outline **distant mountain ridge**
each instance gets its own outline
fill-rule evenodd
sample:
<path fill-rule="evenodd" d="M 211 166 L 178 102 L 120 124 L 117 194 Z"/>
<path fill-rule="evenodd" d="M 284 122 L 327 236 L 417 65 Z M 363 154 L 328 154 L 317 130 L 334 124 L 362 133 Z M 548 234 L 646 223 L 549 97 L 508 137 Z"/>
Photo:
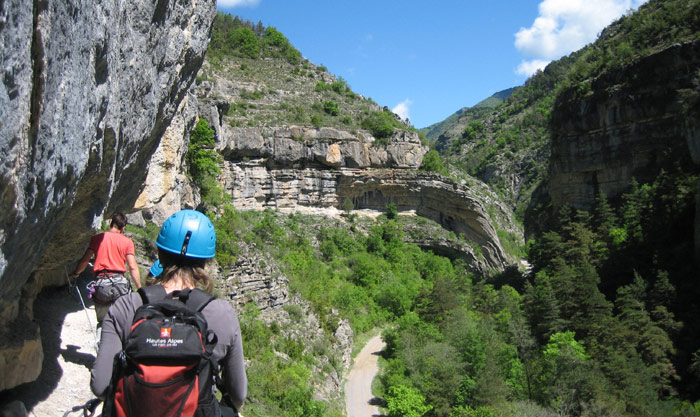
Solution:
<path fill-rule="evenodd" d="M 518 87 L 513 87 L 500 91 L 494 94 L 489 98 L 485 99 L 473 106 L 473 108 L 493 108 L 504 101 L 508 99 L 516 89 Z"/>
<path fill-rule="evenodd" d="M 512 94 L 518 87 L 512 87 L 498 92 L 483 100 L 471 107 L 464 107 L 458 110 L 443 121 L 436 123 L 424 128 L 418 130 L 422 132 L 432 141 L 441 131 L 447 130 L 447 128 L 457 122 L 462 114 L 472 109 L 481 109 L 485 108 L 490 109 L 494 108 L 501 103 L 510 97 Z"/>

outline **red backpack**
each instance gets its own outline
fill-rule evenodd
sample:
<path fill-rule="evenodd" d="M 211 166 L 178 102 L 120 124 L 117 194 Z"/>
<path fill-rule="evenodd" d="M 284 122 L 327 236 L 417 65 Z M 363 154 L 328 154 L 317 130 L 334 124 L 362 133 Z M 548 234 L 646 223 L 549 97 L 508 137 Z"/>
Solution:
<path fill-rule="evenodd" d="M 207 328 L 207 323 L 201 311 L 214 297 L 199 289 L 174 292 L 169 298 L 161 285 L 140 288 L 139 292 L 144 304 L 136 310 L 130 332 L 119 355 L 115 359 L 112 379 L 103 412 L 104 417 L 198 417 L 221 416 L 221 411 L 213 393 L 212 385 L 218 374 L 218 367 L 211 356 L 217 340 L 216 335 Z"/>

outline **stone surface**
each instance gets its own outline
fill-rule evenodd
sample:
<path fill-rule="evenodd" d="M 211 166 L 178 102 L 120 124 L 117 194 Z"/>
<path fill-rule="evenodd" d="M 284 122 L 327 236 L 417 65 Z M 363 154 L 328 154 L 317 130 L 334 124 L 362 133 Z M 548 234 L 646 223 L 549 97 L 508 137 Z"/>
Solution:
<path fill-rule="evenodd" d="M 196 97 L 192 94 L 188 94 L 183 100 L 175 116 L 165 132 L 149 163 L 144 187 L 133 208 L 142 211 L 145 219 L 157 225 L 161 224 L 172 214 L 182 209 L 195 209 L 199 202 L 199 196 L 193 189 L 188 178 L 184 172 L 185 158 L 190 133 L 196 124 L 197 118 Z"/>
<path fill-rule="evenodd" d="M 3 377 L 7 385 L 31 379 L 33 372 L 25 372 L 38 360 L 31 347 L 38 342 L 36 333 L 28 333 L 24 339 L 15 341 L 8 338 L 8 330 L 14 326 L 32 328 L 31 297 L 19 297 L 23 287 L 33 273 L 36 281 L 47 285 L 65 282 L 65 267 L 78 259 L 105 212 L 131 210 L 145 180 L 148 162 L 202 63 L 215 10 L 215 2 L 187 0 L 173 2 L 136 0 L 123 3 L 115 0 L 66 2 L 6 0 L 0 8 L 0 70 L 3 81 L 0 89 L 0 214 L 0 351 L 25 346 L 16 354 L 27 360 L 14 361 L 14 369 L 3 369 L 3 375 L 23 375 L 15 382 Z"/>
<path fill-rule="evenodd" d="M 549 188 L 553 205 L 556 209 L 564 204 L 583 209 L 592 208 L 597 190 L 602 190 L 610 198 L 627 191 L 633 177 L 641 184 L 652 180 L 671 158 L 680 163 L 687 163 L 692 155 L 697 159 L 697 110 L 693 114 L 692 109 L 698 105 L 690 103 L 688 92 L 697 91 L 698 73 L 700 66 L 700 42 L 696 41 L 672 47 L 641 59 L 623 69 L 604 73 L 593 81 L 590 95 L 578 98 L 575 87 L 560 95 L 552 115 L 552 147 Z"/>
<path fill-rule="evenodd" d="M 228 270 L 221 273 L 222 281 L 218 283 L 217 288 L 222 298 L 227 299 L 240 313 L 248 302 L 254 302 L 262 311 L 279 309 L 289 301 L 288 279 L 282 273 L 272 259 L 255 250 L 254 243 L 249 246 L 240 241 L 241 246 L 236 264 Z"/>
<path fill-rule="evenodd" d="M 290 211 L 308 208 L 334 208 L 340 211 L 345 200 L 349 198 L 356 210 L 368 209 L 384 210 L 387 205 L 393 202 L 399 211 L 413 211 L 418 215 L 432 219 L 447 229 L 463 235 L 469 240 L 478 244 L 482 251 L 484 260 L 481 270 L 502 270 L 510 262 L 501 245 L 480 194 L 440 176 L 411 170 L 387 169 L 355 169 L 343 168 L 336 170 L 312 168 L 291 169 L 287 168 L 267 168 L 267 159 L 252 159 L 245 162 L 225 161 L 222 179 L 225 190 L 233 196 L 233 204 L 239 210 L 263 210 L 267 208 Z"/>
<path fill-rule="evenodd" d="M 394 203 L 400 211 L 411 211 L 434 220 L 446 228 L 478 244 L 482 250 L 484 261 L 478 268 L 482 270 L 502 270 L 509 262 L 490 219 L 481 193 L 437 175 L 423 173 L 418 170 L 427 151 L 414 131 L 397 131 L 386 141 L 378 144 L 368 132 L 353 134 L 332 128 L 284 127 L 252 128 L 235 128 L 224 125 L 217 127 L 223 136 L 218 138 L 216 148 L 224 158 L 220 181 L 233 199 L 233 205 L 240 210 L 262 210 L 269 208 L 285 211 L 323 209 L 342 209 L 345 199 L 352 201 L 355 209 L 384 210 L 387 204 Z"/>
<path fill-rule="evenodd" d="M 375 139 L 366 133 L 353 134 L 332 128 L 312 128 L 295 126 L 272 128 L 236 128 L 224 125 L 220 127 L 221 135 L 217 144 L 217 149 L 226 159 L 239 161 L 243 158 L 266 158 L 268 165 L 291 167 L 315 166 L 335 168 L 341 167 L 358 168 L 389 168 L 418 169 L 428 148 L 421 144 L 417 133 L 408 131 L 396 131 L 385 144 L 375 144 Z"/>

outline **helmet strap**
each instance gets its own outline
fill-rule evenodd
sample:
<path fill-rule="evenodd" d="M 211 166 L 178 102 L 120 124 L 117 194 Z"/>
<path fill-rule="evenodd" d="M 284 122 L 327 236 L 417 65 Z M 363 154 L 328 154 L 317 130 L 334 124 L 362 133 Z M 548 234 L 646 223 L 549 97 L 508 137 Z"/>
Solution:
<path fill-rule="evenodd" d="M 184 239 L 180 254 L 181 256 L 185 256 L 187 252 L 188 245 L 192 234 L 192 231 L 187 231 L 186 235 Z"/>

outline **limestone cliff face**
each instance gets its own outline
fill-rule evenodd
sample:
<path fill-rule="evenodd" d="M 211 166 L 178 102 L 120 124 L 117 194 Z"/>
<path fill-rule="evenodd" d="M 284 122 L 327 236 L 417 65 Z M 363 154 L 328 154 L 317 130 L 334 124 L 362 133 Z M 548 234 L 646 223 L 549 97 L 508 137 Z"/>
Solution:
<path fill-rule="evenodd" d="M 45 284 L 64 282 L 65 272 L 85 248 L 88 237 L 100 222 L 103 213 L 118 209 L 128 211 L 133 207 L 145 178 L 147 164 L 202 63 L 215 10 L 215 2 L 187 0 L 129 1 L 100 0 L 88 2 L 6 0 L 0 3 L 0 70 L 3 82 L 0 86 L 0 225 L 0 346 L 0 391 L 34 379 L 40 370 L 41 354 L 38 330 L 32 320 L 32 302 L 35 295 Z M 9 328 L 24 330 L 9 337 Z"/>
<path fill-rule="evenodd" d="M 329 168 L 385 168 L 416 169 L 420 167 L 427 148 L 422 145 L 417 133 L 406 131 L 397 131 L 384 143 L 375 145 L 375 140 L 369 133 L 361 132 L 355 134 L 331 128 L 312 128 L 295 126 L 279 128 L 233 128 L 223 126 L 221 139 L 216 149 L 228 160 L 236 160 L 244 158 L 265 158 L 269 166 L 301 167 L 308 166 L 317 166 Z"/>
<path fill-rule="evenodd" d="M 592 82 L 590 94 L 579 98 L 574 88 L 561 94 L 552 113 L 552 147 L 549 188 L 554 208 L 567 203 L 576 208 L 590 208 L 599 189 L 611 198 L 627 190 L 632 178 L 642 183 L 652 180 L 671 157 L 681 164 L 693 155 L 697 163 L 700 159 L 697 155 L 699 116 L 697 97 L 700 63 L 700 41 L 676 45 L 660 52 L 643 58 L 621 70 L 604 73 Z"/>
<path fill-rule="evenodd" d="M 231 128 L 223 127 L 224 136 L 216 147 L 224 158 L 222 181 L 236 208 L 259 210 L 267 208 L 282 210 L 340 210 L 346 200 L 350 200 L 356 210 L 368 209 L 383 210 L 390 203 L 396 204 L 398 211 L 409 211 L 434 220 L 447 229 L 463 235 L 480 246 L 484 257 L 483 264 L 474 259 L 477 269 L 503 269 L 508 261 L 480 195 L 439 176 L 416 171 L 426 151 L 415 133 L 400 132 L 383 144 L 374 144 L 371 135 L 356 135 L 328 128 Z"/>
<path fill-rule="evenodd" d="M 191 92 L 182 101 L 178 110 L 165 132 L 148 165 L 147 174 L 143 188 L 134 206 L 134 210 L 139 210 L 145 218 L 156 225 L 160 225 L 172 214 L 182 209 L 193 209 L 199 204 L 199 195 L 193 188 L 183 168 L 185 164 L 185 157 L 189 140 L 189 134 L 195 125 L 197 116 L 197 99 Z"/>

